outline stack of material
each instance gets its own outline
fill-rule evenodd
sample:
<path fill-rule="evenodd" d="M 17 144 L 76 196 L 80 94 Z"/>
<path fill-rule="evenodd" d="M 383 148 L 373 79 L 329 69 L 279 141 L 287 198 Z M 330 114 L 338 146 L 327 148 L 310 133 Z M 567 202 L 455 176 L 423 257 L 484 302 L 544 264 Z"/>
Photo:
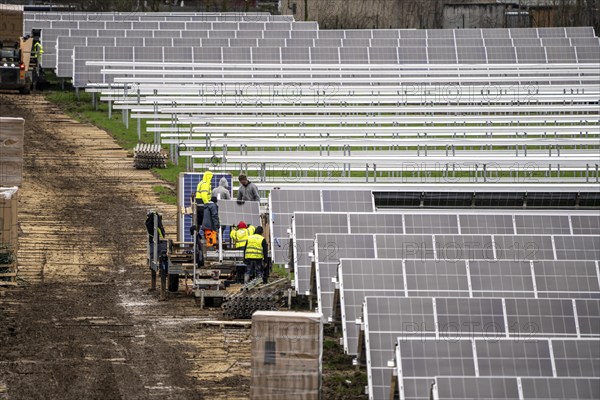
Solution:
<path fill-rule="evenodd" d="M 160 145 L 150 144 L 138 143 L 134 149 L 134 168 L 139 169 L 162 168 L 166 168 L 167 160 L 167 154 L 163 153 Z"/>
<path fill-rule="evenodd" d="M 289 285 L 289 281 L 285 278 L 273 282 L 266 285 L 259 285 L 262 280 L 260 277 L 243 286 L 240 291 L 225 298 L 222 306 L 224 319 L 250 319 L 256 311 L 263 310 L 277 310 L 280 301 L 286 292 L 285 291 Z"/>
<path fill-rule="evenodd" d="M 288 399 L 319 400 L 321 391 L 323 334 L 322 313 L 259 311 L 252 316 L 252 361 L 251 384 L 251 399 L 287 400 Z"/>
<path fill-rule="evenodd" d="M 16 186 L 11 188 L 0 188 L 0 286 L 15 285 L 17 269 L 16 258 L 18 247 L 17 201 L 18 189 Z"/>
<path fill-rule="evenodd" d="M 0 187 L 7 187 L 18 186 L 22 185 L 24 128 L 24 119 L 20 118 L 12 118 L 2 117 L 0 120 Z"/>

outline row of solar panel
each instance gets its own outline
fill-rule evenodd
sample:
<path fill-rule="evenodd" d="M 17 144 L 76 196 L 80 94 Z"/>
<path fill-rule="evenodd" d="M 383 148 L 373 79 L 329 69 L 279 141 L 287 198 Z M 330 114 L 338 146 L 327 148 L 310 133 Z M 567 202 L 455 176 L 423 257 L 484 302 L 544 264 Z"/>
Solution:
<path fill-rule="evenodd" d="M 73 78 L 75 87 L 83 87 L 88 83 L 112 83 L 114 75 L 106 76 L 100 74 L 101 67 L 85 66 L 86 61 L 119 61 L 140 62 L 144 61 L 167 62 L 188 62 L 192 60 L 197 63 L 225 63 L 326 64 L 469 64 L 564 63 L 578 63 L 598 62 L 600 58 L 599 47 L 538 47 L 534 48 L 496 47 L 481 48 L 475 47 L 465 47 L 457 49 L 441 47 L 379 48 L 248 48 L 241 47 L 177 48 L 87 47 L 74 46 L 74 67 Z M 147 78 L 162 78 L 161 73 Z M 51 64 L 56 62 L 55 57 L 47 62 Z M 162 52 L 170 54 L 163 58 Z"/>
<path fill-rule="evenodd" d="M 44 65 L 49 68 L 57 68 L 57 74 L 61 77 L 72 77 L 73 65 L 73 49 L 77 46 L 135 47 L 142 48 L 150 48 L 141 51 L 159 51 L 155 47 L 171 48 L 165 51 L 170 54 L 177 54 L 178 59 L 185 58 L 181 61 L 193 61 L 193 53 L 189 47 L 242 47 L 253 48 L 250 56 L 252 62 L 280 62 L 284 55 L 278 56 L 279 48 L 315 47 L 340 47 L 340 58 L 343 62 L 357 58 L 357 52 L 361 59 L 368 59 L 371 63 L 380 62 L 398 63 L 395 47 L 398 47 L 398 43 L 387 43 L 395 39 L 265 39 L 181 38 L 155 38 L 149 37 L 143 38 L 81 37 L 72 37 L 58 36 L 55 51 L 44 56 Z M 559 58 L 562 51 L 552 47 L 548 47 L 550 54 L 543 48 L 538 46 L 533 48 L 525 47 L 515 47 L 516 57 L 522 63 L 534 61 L 546 63 Z M 459 62 L 488 62 L 485 49 L 481 47 L 462 47 L 458 46 L 456 51 Z M 578 55 L 584 62 L 586 54 L 595 54 L 587 51 L 577 42 Z M 198 33 L 214 36 L 220 32 L 235 33 L 240 31 L 199 31 L 191 33 Z M 365 47 L 357 51 L 341 50 L 349 47 Z M 596 45 L 600 44 L 599 39 L 578 39 L 587 42 L 594 41 Z M 433 50 L 428 56 L 435 58 Z M 381 51 L 375 49 L 380 47 L 386 48 Z M 175 50 L 176 47 L 182 47 L 180 51 Z M 260 34 L 267 31 L 255 31 Z M 356 53 L 350 57 L 348 53 Z M 157 53 L 154 58 L 159 58 Z M 275 49 L 263 49 L 270 47 Z"/>
<path fill-rule="evenodd" d="M 531 299 L 554 299 L 535 302 L 537 311 L 544 307 L 543 316 L 566 319 L 565 312 L 569 315 L 569 329 L 554 327 L 556 334 L 572 335 L 593 334 L 588 313 L 598 313 L 599 303 L 582 303 L 585 308 L 577 314 L 575 302 L 570 299 L 600 299 L 600 280 L 597 261 L 492 261 L 482 260 L 451 262 L 447 261 L 384 259 L 341 259 L 338 269 L 331 322 L 342 324 L 345 353 L 353 355 L 358 354 L 359 334 L 361 330 L 356 322 L 362 315 L 364 298 L 376 296 L 398 298 L 397 302 L 416 298 L 416 305 L 427 301 L 422 298 L 452 296 L 456 304 L 462 304 L 463 310 L 458 314 L 479 313 L 478 307 L 470 307 L 478 302 L 460 302 L 458 298 L 474 300 L 481 298 L 514 298 L 500 304 L 486 300 L 499 306 L 498 313 L 506 312 L 510 317 L 505 322 L 518 317 L 522 319 L 531 317 L 529 322 L 542 323 L 532 317 L 531 307 L 522 306 L 530 303 L 517 302 L 516 298 Z M 395 324 L 402 320 L 402 316 L 392 317 L 397 314 L 410 315 L 414 318 L 432 318 L 439 323 L 429 326 L 429 319 L 421 324 L 400 326 L 403 331 L 408 330 L 407 334 L 424 335 L 436 334 L 459 336 L 466 327 L 461 325 L 450 327 L 441 323 L 447 316 L 447 307 L 431 302 L 420 308 L 416 317 L 412 307 L 410 312 L 406 307 L 394 308 L 396 300 L 390 301 L 385 307 L 390 316 L 390 323 Z M 528 328 L 537 329 L 526 333 L 533 335 L 549 331 L 547 320 L 543 330 L 533 325 Z M 501 332 L 524 329 L 523 323 L 516 326 L 511 323 Z M 494 334 L 499 328 L 490 325 L 484 333 Z M 580 315 L 582 320 L 574 322 Z M 483 329 L 479 326 L 470 329 Z M 383 308 L 376 308 L 381 313 Z M 596 307 L 589 309 L 590 304 Z"/>
<path fill-rule="evenodd" d="M 379 369 L 370 368 L 373 379 L 369 389 L 370 399 L 388 399 L 391 379 L 397 380 L 400 399 L 430 399 L 431 385 L 436 376 L 471 377 L 500 377 L 600 378 L 600 366 L 597 361 L 600 357 L 600 347 L 597 339 L 546 339 L 524 340 L 505 339 L 489 340 L 484 339 L 462 338 L 454 340 L 437 340 L 433 338 L 416 338 L 390 337 L 383 355 L 387 361 L 396 361 L 395 368 L 386 367 Z M 544 393 L 543 388 L 531 389 L 526 394 L 536 399 L 547 398 L 534 396 Z M 578 389 L 570 385 L 571 390 L 565 398 L 577 398 Z M 582 392 L 598 392 L 598 388 L 589 388 L 581 387 Z M 512 394 L 512 399 L 525 398 L 525 393 L 516 395 Z M 503 397 L 486 397 L 483 390 L 480 398 L 505 398 Z M 392 369 L 397 373 L 397 377 L 392 378 Z M 389 346 L 396 346 L 395 355 Z M 461 393 L 461 388 L 456 388 L 457 393 Z M 550 396 L 558 396 L 558 392 Z M 498 394 L 505 393 L 503 389 Z M 387 340 L 389 335 L 384 335 Z"/>
<path fill-rule="evenodd" d="M 479 214 L 469 215 L 437 214 L 433 215 L 402 213 L 395 214 L 371 213 L 358 214 L 343 213 L 335 214 L 300 212 L 294 212 L 292 222 L 294 262 L 297 273 L 297 289 L 301 294 L 308 290 L 308 282 L 304 280 L 309 276 L 310 261 L 307 255 L 313 252 L 313 241 L 316 234 L 409 234 L 450 235 L 454 234 L 473 235 L 570 235 L 575 234 L 592 235 L 600 232 L 600 217 L 592 215 L 587 216 L 549 215 L 509 215 Z M 284 256 L 290 253 L 285 244 L 290 242 L 284 240 L 287 229 L 284 224 L 273 227 L 273 238 L 279 238 L 283 245 L 279 256 Z M 371 205 L 357 197 L 356 202 L 346 201 L 337 203 L 339 208 L 362 207 L 366 208 Z M 436 240 L 436 246 L 440 246 L 440 253 L 437 258 L 441 259 L 449 256 Z M 276 253 L 275 262 L 287 262 L 286 258 L 279 260 Z M 495 258 L 503 258 L 501 254 L 487 254 Z M 277 249 L 277 240 L 271 248 Z M 363 192 L 364 197 L 369 196 Z"/>
<path fill-rule="evenodd" d="M 436 400 L 498 399 L 509 400 L 560 400 L 569 399 L 592 400 L 600 398 L 600 378 L 578 378 L 516 377 L 435 377 L 433 384 L 431 399 Z"/>
<path fill-rule="evenodd" d="M 564 337 L 580 338 L 575 327 L 582 327 L 590 341 L 598 342 L 598 316 L 592 313 L 600 308 L 600 300 L 575 300 L 501 299 L 412 298 L 392 297 L 366 297 L 363 310 L 364 330 L 361 330 L 359 361 L 364 360 L 369 367 L 370 382 L 374 388 L 388 386 L 392 368 L 388 367 L 388 361 L 393 359 L 393 343 L 397 337 L 406 343 L 421 341 L 434 347 L 437 343 L 474 341 L 480 343 L 514 343 L 531 341 L 548 342 L 543 338 Z M 400 360 L 404 366 L 402 375 L 406 377 L 432 377 L 438 375 L 473 375 L 462 371 L 451 370 L 430 375 L 426 364 L 407 365 L 406 361 L 419 356 L 408 349 L 400 354 Z M 557 370 L 555 375 L 551 369 L 532 376 L 566 376 L 600 377 L 600 365 L 590 370 Z M 591 360 L 600 354 L 600 347 L 587 355 L 574 353 L 566 346 L 566 358 L 587 357 Z M 537 362 L 531 353 L 523 353 L 512 361 L 523 360 L 529 369 Z M 481 376 L 513 376 L 522 374 L 515 371 L 484 372 L 480 370 Z M 576 304 L 584 316 L 574 316 Z M 515 354 L 505 353 L 507 360 Z M 429 352 L 421 356 L 435 356 Z M 387 373 L 388 379 L 382 379 Z"/>
<path fill-rule="evenodd" d="M 412 235 L 376 234 L 372 235 L 362 234 L 323 234 L 317 232 L 314 248 L 315 260 L 315 282 L 311 283 L 311 267 L 299 264 L 296 272 L 296 289 L 302 294 L 309 293 L 310 287 L 318 295 L 319 309 L 326 318 L 331 318 L 335 285 L 332 281 L 336 276 L 339 260 L 343 258 L 404 259 L 452 261 L 457 262 L 464 260 L 485 260 L 489 261 L 504 260 L 520 261 L 539 260 L 600 260 L 600 236 L 563 235 Z"/>
<path fill-rule="evenodd" d="M 228 21 L 235 22 L 240 21 L 261 22 L 294 21 L 293 15 L 271 15 L 267 13 L 225 13 L 221 14 L 211 13 L 139 13 L 135 12 L 125 13 L 97 13 L 93 12 L 77 13 L 62 13 L 44 12 L 26 13 L 24 14 L 24 24 L 34 24 L 45 21 L 52 21 L 56 23 L 77 21 L 88 22 L 96 22 L 100 21 L 117 22 L 129 21 L 136 22 L 142 21 L 151 22 L 173 21 L 188 22 L 223 22 Z M 581 33 L 574 33 L 579 35 L 583 34 L 583 29 Z"/>
<path fill-rule="evenodd" d="M 117 32 L 122 30 L 143 31 L 149 32 L 149 36 L 152 37 L 153 33 L 162 30 L 187 30 L 191 31 L 202 30 L 224 30 L 233 31 L 238 30 L 244 32 L 263 31 L 284 31 L 295 30 L 312 32 L 319 28 L 315 22 L 289 22 L 285 21 L 277 22 L 256 22 L 252 21 L 230 22 L 175 22 L 168 20 L 162 21 L 118 22 L 105 21 L 99 22 L 90 22 L 78 21 L 70 22 L 64 21 L 60 22 L 44 21 L 26 22 L 25 32 L 31 31 L 31 29 L 41 29 L 43 34 L 47 35 L 50 38 L 56 36 L 56 33 L 64 33 L 70 36 L 77 36 L 77 31 L 84 31 L 99 30 L 106 31 L 103 36 L 111 36 L 113 32 Z M 576 36 L 577 39 L 594 38 L 592 37 Z M 555 39 L 570 39 L 563 37 L 558 37 Z M 311 37 L 313 33 L 308 33 Z"/>

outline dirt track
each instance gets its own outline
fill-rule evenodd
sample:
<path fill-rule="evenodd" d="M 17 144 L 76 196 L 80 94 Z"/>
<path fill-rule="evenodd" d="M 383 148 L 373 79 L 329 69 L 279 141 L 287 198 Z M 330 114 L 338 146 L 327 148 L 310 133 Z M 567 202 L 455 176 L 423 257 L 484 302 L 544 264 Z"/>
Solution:
<path fill-rule="evenodd" d="M 25 282 L 24 288 L 8 290 L 0 300 L 0 399 L 235 399 L 248 397 L 250 365 L 249 330 L 242 329 L 199 328 L 199 321 L 216 317 L 198 309 L 192 298 L 181 294 L 165 302 L 159 302 L 157 293 L 148 292 L 149 274 L 145 266 L 145 213 L 148 208 L 159 208 L 165 215 L 165 220 L 174 221 L 175 207 L 164 205 L 157 207 L 159 201 L 151 188 L 159 182 L 150 172 L 133 170 L 131 161 L 106 132 L 70 119 L 38 95 L 28 96 L 0 94 L 0 115 L 26 118 L 24 182 L 19 201 L 20 238 L 19 275 Z"/>

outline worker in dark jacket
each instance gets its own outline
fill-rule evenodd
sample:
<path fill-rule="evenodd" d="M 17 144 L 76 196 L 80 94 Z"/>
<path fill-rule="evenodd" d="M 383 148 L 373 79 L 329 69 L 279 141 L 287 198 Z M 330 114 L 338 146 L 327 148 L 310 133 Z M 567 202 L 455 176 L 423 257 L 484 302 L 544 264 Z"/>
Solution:
<path fill-rule="evenodd" d="M 260 202 L 260 198 L 257 186 L 248 180 L 247 175 L 241 174 L 238 179 L 241 185 L 238 190 L 237 199 L 238 203 L 246 201 L 256 201 Z"/>
<path fill-rule="evenodd" d="M 216 245 L 217 241 L 217 232 L 220 227 L 219 215 L 218 214 L 217 198 L 213 196 L 208 203 L 204 204 L 204 211 L 202 223 L 202 228 L 204 231 L 205 238 L 207 247 L 211 247 Z"/>
<path fill-rule="evenodd" d="M 262 236 L 263 232 L 263 228 L 259 226 L 255 230 L 254 234 L 248 236 L 246 247 L 244 249 L 244 257 L 246 268 L 244 280 L 246 284 L 255 273 L 257 277 L 261 277 L 265 283 L 268 278 L 268 271 L 265 275 L 264 266 L 264 262 L 268 260 L 268 246 L 265 238 Z"/>

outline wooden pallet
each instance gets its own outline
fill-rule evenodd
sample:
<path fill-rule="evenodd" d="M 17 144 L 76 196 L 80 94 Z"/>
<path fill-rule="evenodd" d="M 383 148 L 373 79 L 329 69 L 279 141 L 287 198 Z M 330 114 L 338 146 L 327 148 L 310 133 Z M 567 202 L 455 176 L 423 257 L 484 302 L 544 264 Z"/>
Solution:
<path fill-rule="evenodd" d="M 0 264 L 0 268 L 7 269 L 11 272 L 0 272 L 0 286 L 17 286 L 16 277 L 17 279 L 17 273 L 16 269 L 17 269 L 16 263 L 11 264 L 1 265 Z"/>

